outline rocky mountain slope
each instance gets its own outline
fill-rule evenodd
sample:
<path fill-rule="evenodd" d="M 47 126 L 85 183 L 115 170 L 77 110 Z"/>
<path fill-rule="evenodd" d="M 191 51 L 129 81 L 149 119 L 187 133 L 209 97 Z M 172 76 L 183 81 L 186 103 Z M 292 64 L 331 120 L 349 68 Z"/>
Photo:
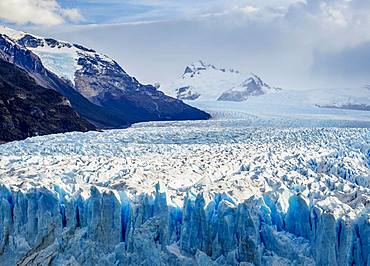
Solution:
<path fill-rule="evenodd" d="M 34 79 L 28 75 L 28 73 L 13 64 L 7 62 L 0 58 L 0 141 L 9 141 L 22 139 L 33 136 L 74 131 L 82 131 L 95 130 L 94 126 L 79 116 L 72 108 L 69 101 L 56 91 L 37 85 Z"/>
<path fill-rule="evenodd" d="M 264 82 L 256 74 L 242 74 L 240 71 L 232 69 L 218 68 L 213 65 L 204 63 L 203 61 L 198 61 L 186 67 L 182 76 L 177 80 L 169 84 L 164 84 L 161 88 L 163 91 L 179 99 L 186 100 L 219 101 L 234 101 L 239 102 L 247 100 L 249 97 L 263 95 L 272 92 L 280 91 L 280 89 L 272 87 Z"/>
<path fill-rule="evenodd" d="M 0 57 L 9 62 L 18 66 L 28 72 L 29 75 L 33 77 L 38 84 L 45 87 L 59 92 L 69 100 L 74 110 L 78 112 L 83 117 L 98 126 L 103 128 L 128 126 L 129 124 L 126 120 L 120 117 L 119 114 L 107 108 L 103 108 L 97 105 L 92 103 L 75 90 L 72 85 L 68 81 L 57 76 L 57 75 L 45 68 L 39 57 L 29 50 L 22 46 L 15 43 L 4 34 L 0 34 Z"/>
<path fill-rule="evenodd" d="M 185 104 L 181 101 L 167 96 L 153 86 L 142 84 L 128 74 L 113 60 L 108 57 L 93 50 L 77 44 L 73 44 L 48 38 L 44 38 L 25 33 L 12 30 L 4 27 L 0 27 L 0 33 L 5 44 L 1 50 L 16 62 L 20 60 L 22 67 L 32 64 L 20 54 L 9 51 L 12 50 L 24 50 L 40 59 L 42 71 L 51 72 L 58 78 L 58 82 L 63 84 L 61 89 L 58 85 L 56 89 L 69 99 L 79 113 L 99 126 L 104 127 L 123 127 L 136 122 L 156 120 L 178 120 L 209 119 L 209 114 Z M 29 72 L 33 72 L 32 68 L 28 68 Z M 30 61 L 39 60 L 34 58 Z M 89 104 L 82 97 L 88 100 Z"/>

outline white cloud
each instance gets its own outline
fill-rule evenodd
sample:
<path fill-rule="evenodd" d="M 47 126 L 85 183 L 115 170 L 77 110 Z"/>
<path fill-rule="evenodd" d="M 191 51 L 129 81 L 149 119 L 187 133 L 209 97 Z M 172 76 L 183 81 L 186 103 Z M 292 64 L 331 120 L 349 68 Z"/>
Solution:
<path fill-rule="evenodd" d="M 370 0 L 364 0 L 235 0 L 206 0 L 202 1 L 188 0 L 135 0 L 136 3 L 156 6 L 128 20 L 137 22 L 93 27 L 84 25 L 63 27 L 58 34 L 55 28 L 49 30 L 51 36 L 79 42 L 107 53 L 122 63 L 123 67 L 140 79 L 147 82 L 168 81 L 183 71 L 184 66 L 195 60 L 202 59 L 223 67 L 230 67 L 258 73 L 270 83 L 286 88 L 293 88 L 325 86 L 351 86 L 355 84 L 363 84 L 365 79 L 370 81 L 369 61 L 370 49 Z M 40 29 L 36 32 L 44 36 L 45 32 Z M 157 23 L 137 23 L 152 20 Z M 121 0 L 106 0 L 120 2 Z"/>
<path fill-rule="evenodd" d="M 11 23 L 22 24 L 50 25 L 56 25 L 64 23 L 67 20 L 74 21 L 78 21 L 82 19 L 81 15 L 77 9 L 70 9 L 61 7 L 56 0 L 0 0 L 0 19 L 4 20 Z"/>
<path fill-rule="evenodd" d="M 247 6 L 243 7 L 240 7 L 240 10 L 246 14 L 249 14 L 254 13 L 259 10 L 258 9 L 258 8 L 251 6 Z"/>
<path fill-rule="evenodd" d="M 81 14 L 78 9 L 73 8 L 71 9 L 61 9 L 61 15 L 73 22 L 78 22 L 83 20 L 83 16 Z"/>

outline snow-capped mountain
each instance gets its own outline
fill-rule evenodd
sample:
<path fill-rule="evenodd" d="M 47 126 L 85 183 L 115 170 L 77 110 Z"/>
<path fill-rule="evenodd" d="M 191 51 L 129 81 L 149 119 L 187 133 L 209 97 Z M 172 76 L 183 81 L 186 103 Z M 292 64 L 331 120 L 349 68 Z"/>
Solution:
<path fill-rule="evenodd" d="M 230 101 L 236 101 L 238 102 L 247 100 L 249 97 L 263 95 L 272 92 L 278 91 L 281 89 L 274 88 L 263 82 L 261 78 L 254 74 L 243 74 L 238 70 L 222 68 L 218 68 L 211 64 L 207 64 L 202 61 L 198 61 L 186 67 L 184 73 L 179 79 L 169 84 L 165 84 L 162 88 L 163 91 L 179 99 L 185 100 Z"/>
<path fill-rule="evenodd" d="M 57 75 L 45 68 L 40 58 L 30 50 L 23 46 L 16 43 L 5 34 L 0 34 L 0 57 L 6 61 L 16 65 L 26 71 L 40 85 L 46 88 L 56 90 L 69 100 L 74 110 L 78 112 L 83 117 L 97 125 L 104 128 L 109 127 L 118 127 L 127 126 L 128 122 L 117 113 L 112 112 L 112 110 L 96 105 L 92 103 L 79 93 L 76 91 L 71 82 L 58 77 Z M 15 31 L 5 28 L 4 27 L 6 33 L 11 36 L 18 36 Z M 14 35 L 10 35 L 9 32 L 13 34 Z"/>
<path fill-rule="evenodd" d="M 279 88 L 273 88 L 264 82 L 259 77 L 254 74 L 251 75 L 251 76 L 244 81 L 239 85 L 231 89 L 224 92 L 217 100 L 220 101 L 234 101 L 239 102 L 247 100 L 249 97 L 254 96 L 258 96 L 266 94 L 274 91 L 276 92 L 280 90 Z"/>
<path fill-rule="evenodd" d="M 124 71 L 118 63 L 106 56 L 93 50 L 80 45 L 37 36 L 0 26 L 0 51 L 7 59 L 30 72 L 39 72 L 48 73 L 42 77 L 37 73 L 37 80 L 43 83 L 46 75 L 48 80 L 55 73 L 54 82 L 57 78 L 59 83 L 63 83 L 63 89 L 53 86 L 71 101 L 72 105 L 86 118 L 101 127 L 117 127 L 126 126 L 130 123 L 155 120 L 179 120 L 208 119 L 209 115 L 178 100 L 167 96 L 152 85 L 143 85 Z M 34 69 L 35 61 L 38 67 Z M 87 113 L 85 106 L 89 107 Z M 89 103 L 85 102 L 86 98 Z"/>
<path fill-rule="evenodd" d="M 325 113 L 326 111 L 319 109 L 339 109 L 365 111 L 370 111 L 370 91 L 368 87 L 360 88 L 333 88 L 301 90 L 287 89 L 282 89 L 270 86 L 255 74 L 250 74 L 246 75 L 237 70 L 231 69 L 218 68 L 213 65 L 199 61 L 186 67 L 184 72 L 180 78 L 171 83 L 162 85 L 161 89 L 176 98 L 184 100 L 191 105 L 206 111 L 215 117 L 232 115 L 243 116 L 246 114 L 251 114 L 259 116 L 298 116 L 304 114 Z"/>

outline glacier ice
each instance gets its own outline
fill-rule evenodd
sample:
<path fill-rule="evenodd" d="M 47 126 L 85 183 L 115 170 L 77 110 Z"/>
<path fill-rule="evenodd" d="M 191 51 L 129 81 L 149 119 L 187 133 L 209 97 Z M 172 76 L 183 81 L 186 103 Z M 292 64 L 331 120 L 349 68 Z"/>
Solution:
<path fill-rule="evenodd" d="M 83 133 L 71 133 L 33 138 L 0 146 L 0 265 L 125 265 L 370 265 L 370 210 L 369 169 L 370 133 L 368 129 L 313 128 L 245 128 L 217 126 L 217 122 L 156 123 L 141 125 L 125 130 Z"/>
<path fill-rule="evenodd" d="M 157 190 L 153 195 L 143 195 L 135 202 L 127 202 L 126 197 L 108 190 L 99 191 L 97 187 L 92 187 L 90 196 L 86 201 L 79 198 L 63 199 L 57 192 L 48 190 L 12 191 L 5 186 L 1 186 L 1 230 L 0 261 L 2 265 L 35 265 L 39 262 L 43 265 L 63 265 L 68 263 L 80 265 L 206 265 L 239 265 L 268 265 L 275 259 L 298 265 L 369 265 L 370 231 L 369 216 L 365 214 L 354 220 L 348 220 L 342 217 L 338 219 L 331 213 L 314 206 L 309 209 L 301 197 L 295 195 L 290 198 L 289 212 L 283 218 L 285 226 L 278 230 L 271 217 L 271 210 L 262 199 L 252 198 L 238 204 L 233 203 L 224 195 L 218 195 L 206 205 L 204 197 L 200 194 L 195 198 L 186 197 L 181 211 L 167 204 L 165 195 Z M 304 212 L 300 213 L 299 207 L 305 208 Z"/>

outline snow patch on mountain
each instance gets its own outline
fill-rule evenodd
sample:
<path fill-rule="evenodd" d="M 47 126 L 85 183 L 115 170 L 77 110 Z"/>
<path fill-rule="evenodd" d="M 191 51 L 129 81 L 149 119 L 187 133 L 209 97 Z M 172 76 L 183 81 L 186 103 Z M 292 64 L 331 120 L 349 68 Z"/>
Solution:
<path fill-rule="evenodd" d="M 59 77 L 67 79 L 74 84 L 77 71 L 84 67 L 79 64 L 79 60 L 82 58 L 91 57 L 97 57 L 104 62 L 110 63 L 114 63 L 114 61 L 108 57 L 102 54 L 96 53 L 95 51 L 86 49 L 84 47 L 76 45 L 71 45 L 68 43 L 58 42 L 58 45 L 54 45 L 44 39 L 39 46 L 35 47 L 27 47 L 33 52 L 39 56 L 46 68 L 58 75 Z M 106 67 L 100 63 L 95 66 L 102 69 L 100 70 L 101 72 Z"/>
<path fill-rule="evenodd" d="M 60 77 L 66 79 L 70 81 L 74 84 L 75 74 L 79 67 L 77 63 L 78 62 L 78 58 L 77 54 L 67 48 L 68 49 L 61 49 L 57 50 L 53 49 L 36 48 L 32 50 L 35 54 L 39 56 L 43 63 L 46 68 Z"/>

